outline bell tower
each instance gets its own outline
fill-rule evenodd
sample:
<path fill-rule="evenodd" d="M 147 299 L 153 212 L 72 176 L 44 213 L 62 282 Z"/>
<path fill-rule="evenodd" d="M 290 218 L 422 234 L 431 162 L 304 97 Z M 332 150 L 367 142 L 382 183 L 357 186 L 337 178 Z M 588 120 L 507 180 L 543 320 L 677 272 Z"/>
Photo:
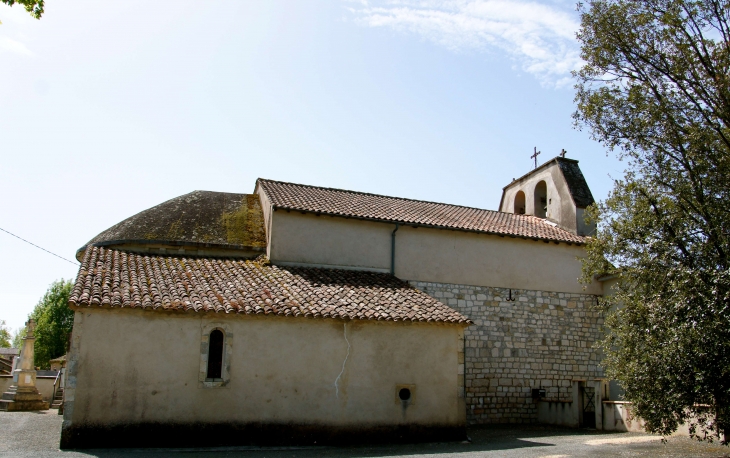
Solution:
<path fill-rule="evenodd" d="M 567 231 L 583 236 L 591 235 L 595 230 L 595 224 L 586 224 L 585 219 L 585 209 L 595 201 L 576 160 L 565 158 L 565 150 L 560 155 L 536 167 L 531 171 L 504 187 L 499 209 L 502 212 L 529 215 L 544 219 Z M 536 159 L 539 153 L 536 149 L 532 157 Z"/>

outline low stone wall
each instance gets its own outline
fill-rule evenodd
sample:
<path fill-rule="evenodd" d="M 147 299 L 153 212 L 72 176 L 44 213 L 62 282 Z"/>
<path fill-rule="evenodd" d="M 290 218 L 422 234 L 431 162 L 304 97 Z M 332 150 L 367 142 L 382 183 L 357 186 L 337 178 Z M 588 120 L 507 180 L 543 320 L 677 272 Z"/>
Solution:
<path fill-rule="evenodd" d="M 603 401 L 603 420 L 604 430 L 611 431 L 645 432 L 644 428 L 644 424 L 642 420 L 631 416 L 631 403 L 623 401 Z"/>
<path fill-rule="evenodd" d="M 644 428 L 644 421 L 640 418 L 635 417 L 631 411 L 631 403 L 624 401 L 603 401 L 603 429 L 606 431 L 627 431 L 639 433 L 647 432 Z M 674 436 L 689 436 L 689 425 L 686 423 L 681 423 L 671 435 Z"/>
<path fill-rule="evenodd" d="M 411 285 L 466 315 L 476 323 L 465 330 L 465 383 L 468 423 L 473 424 L 498 423 L 527 423 L 538 422 L 538 403 L 532 400 L 531 388 L 542 388 L 546 390 L 546 400 L 571 400 L 573 395 L 572 384 L 575 379 L 587 380 L 601 378 L 603 374 L 598 364 L 602 357 L 593 344 L 602 337 L 603 316 L 595 306 L 597 297 L 591 295 L 410 281 Z"/>
<path fill-rule="evenodd" d="M 43 401 L 50 402 L 53 395 L 55 376 L 36 376 L 36 386 L 42 397 Z M 13 384 L 12 375 L 0 375 L 0 393 L 7 391 L 12 384 Z"/>
<path fill-rule="evenodd" d="M 607 399 L 608 393 L 607 383 L 603 380 L 573 380 L 572 385 L 572 395 L 569 399 L 561 400 L 539 400 L 538 405 L 538 423 L 574 427 L 579 427 L 585 424 L 592 424 L 584 415 L 593 415 L 595 422 L 594 427 L 599 430 L 604 429 L 604 422 L 602 400 Z M 583 391 L 585 387 L 593 389 L 593 398 L 584 395 Z M 592 398 L 592 407 L 588 409 L 583 409 L 590 400 Z"/>
<path fill-rule="evenodd" d="M 643 420 L 634 416 L 632 412 L 631 403 L 624 401 L 603 401 L 603 420 L 604 430 L 611 431 L 645 432 Z M 688 424 L 680 424 L 672 436 L 690 436 Z"/>
<path fill-rule="evenodd" d="M 571 427 L 580 427 L 577 408 L 572 401 L 540 401 L 538 404 L 538 423 Z"/>

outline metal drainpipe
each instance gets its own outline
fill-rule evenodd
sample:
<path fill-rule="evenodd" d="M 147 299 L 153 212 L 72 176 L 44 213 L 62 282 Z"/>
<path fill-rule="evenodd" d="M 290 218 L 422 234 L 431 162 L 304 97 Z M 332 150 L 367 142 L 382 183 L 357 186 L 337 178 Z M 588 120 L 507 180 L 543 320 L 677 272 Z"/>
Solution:
<path fill-rule="evenodd" d="M 467 360 L 465 352 L 466 346 L 466 329 L 464 326 L 462 329 L 462 343 L 463 365 L 462 388 L 462 394 L 464 402 L 465 410 L 465 419 L 468 415 L 468 409 L 466 391 L 466 360 Z"/>
<path fill-rule="evenodd" d="M 391 265 L 390 272 L 394 277 L 395 261 L 395 242 L 396 232 L 398 231 L 399 227 L 399 223 L 396 223 L 395 228 L 392 232 L 391 237 Z"/>

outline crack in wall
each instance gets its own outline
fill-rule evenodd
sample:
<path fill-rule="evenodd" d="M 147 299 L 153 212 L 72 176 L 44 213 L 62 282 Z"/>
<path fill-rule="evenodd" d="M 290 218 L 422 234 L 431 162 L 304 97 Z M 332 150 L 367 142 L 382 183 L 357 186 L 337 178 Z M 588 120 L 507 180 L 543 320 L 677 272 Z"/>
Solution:
<path fill-rule="evenodd" d="M 336 396 L 338 399 L 339 395 L 339 390 L 338 383 L 345 370 L 346 363 L 349 357 L 350 351 L 350 343 L 348 339 L 347 338 L 346 327 L 347 323 L 344 323 L 344 337 L 347 343 L 347 353 L 342 365 L 342 369 L 340 373 L 338 375 L 334 383 L 336 391 Z"/>

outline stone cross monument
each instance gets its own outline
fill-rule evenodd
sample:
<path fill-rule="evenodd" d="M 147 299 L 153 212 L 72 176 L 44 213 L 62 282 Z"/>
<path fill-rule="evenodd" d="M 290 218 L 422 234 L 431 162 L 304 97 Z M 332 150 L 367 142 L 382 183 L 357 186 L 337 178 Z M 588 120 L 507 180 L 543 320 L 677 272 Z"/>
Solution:
<path fill-rule="evenodd" d="M 47 410 L 49 407 L 49 403 L 43 401 L 41 396 L 36 387 L 36 372 L 34 366 L 34 336 L 35 322 L 31 319 L 27 322 L 26 329 L 26 335 L 23 339 L 23 347 L 21 352 L 19 368 L 14 371 L 14 379 L 17 380 L 17 384 L 10 387 L 8 392 L 3 393 L 0 403 L 0 410 L 11 411 L 28 411 Z"/>

